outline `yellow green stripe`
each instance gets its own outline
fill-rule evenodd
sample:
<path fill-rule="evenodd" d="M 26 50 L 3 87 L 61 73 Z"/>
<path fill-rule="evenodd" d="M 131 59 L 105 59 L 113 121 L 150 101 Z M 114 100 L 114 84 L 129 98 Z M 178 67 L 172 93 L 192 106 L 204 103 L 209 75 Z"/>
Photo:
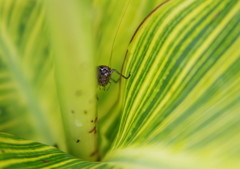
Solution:
<path fill-rule="evenodd" d="M 239 52 L 236 50 L 239 43 L 239 6 L 239 2 L 235 1 L 174 1 L 165 5 L 165 10 L 160 9 L 154 13 L 152 18 L 144 23 L 143 27 L 139 30 L 130 47 L 126 62 L 126 68 L 125 72 L 131 72 L 132 76 L 126 83 L 126 92 L 122 98 L 124 103 L 123 112 L 121 123 L 113 149 L 133 144 L 149 143 L 150 142 L 154 143 L 161 142 L 170 145 L 181 145 L 183 140 L 187 140 L 182 148 L 204 147 L 220 137 L 218 130 L 225 131 L 218 125 L 224 113 L 231 113 L 233 118 L 237 118 L 237 113 L 233 113 L 238 109 L 239 99 L 239 87 L 236 86 L 239 81 Z M 226 127 L 230 130 L 231 126 L 237 125 L 236 122 L 230 124 L 231 119 L 225 118 Z M 176 10 L 173 4 L 178 4 Z M 171 9 L 175 12 L 165 12 Z M 235 91 L 235 96 L 229 91 Z M 189 11 L 183 16 L 184 11 Z M 191 142 L 194 137 L 197 140 Z M 190 10 L 192 6 L 195 10 Z M 199 122 L 195 120 L 199 118 Z"/>

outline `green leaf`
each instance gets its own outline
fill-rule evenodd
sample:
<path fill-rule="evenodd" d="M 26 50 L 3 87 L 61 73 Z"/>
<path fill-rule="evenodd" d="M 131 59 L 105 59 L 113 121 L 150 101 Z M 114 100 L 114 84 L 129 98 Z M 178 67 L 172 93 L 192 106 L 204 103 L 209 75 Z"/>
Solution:
<path fill-rule="evenodd" d="M 0 128 L 17 134 L 19 124 L 25 124 L 19 135 L 46 143 L 50 145 L 57 143 L 61 150 L 67 151 L 88 160 L 93 160 L 90 153 L 97 153 L 94 142 L 96 137 L 88 135 L 90 130 L 91 122 L 95 117 L 95 100 L 92 107 L 86 102 L 91 98 L 95 99 L 94 64 L 107 64 L 110 57 L 112 43 L 120 23 L 119 31 L 116 37 L 116 42 L 113 48 L 113 62 L 110 66 L 119 70 L 123 62 L 122 71 L 124 75 L 132 74 L 129 80 L 122 79 L 119 85 L 111 85 L 109 91 L 99 91 L 98 96 L 98 145 L 101 162 L 90 162 L 77 159 L 54 148 L 31 141 L 22 140 L 6 134 L 0 134 L 0 157 L 2 168 L 37 168 L 41 167 L 52 168 L 121 168 L 210 168 L 240 168 L 239 158 L 240 150 L 238 132 L 240 128 L 239 114 L 240 116 L 240 56 L 238 48 L 240 43 L 240 22 L 239 1 L 205 0 L 201 1 L 191 0 L 127 1 L 71 1 L 67 2 L 54 0 L 48 1 L 22 1 L 0 0 L 0 50 L 1 62 L 0 77 L 2 84 L 11 85 L 8 90 L 1 85 L 1 97 Z M 85 97 L 76 97 L 77 88 L 89 92 Z M 87 123 L 82 130 L 78 130 L 75 120 Z M 90 143 L 78 146 L 81 141 L 76 136 L 80 136 Z M 88 65 L 89 70 L 78 68 L 79 62 Z M 71 116 L 73 106 L 77 111 L 77 119 Z M 83 113 L 86 108 L 91 110 L 86 119 Z M 130 41 L 126 57 L 122 57 L 129 42 Z M 144 21 L 142 18 L 152 11 Z M 27 137 L 28 130 L 32 131 Z M 78 79 L 78 75 L 85 80 Z"/>
<path fill-rule="evenodd" d="M 107 65 L 111 67 L 120 71 L 124 60 L 124 56 L 130 40 L 136 29 L 144 18 L 158 5 L 166 0 L 151 0 L 151 2 L 142 0 L 113 1 L 105 0 L 95 0 L 93 6 L 94 28 L 96 57 L 97 65 Z M 119 83 L 111 83 L 106 91 L 101 90 L 97 92 L 98 98 L 97 108 L 98 114 L 99 122 L 98 126 L 100 131 L 100 145 L 101 152 L 99 153 L 105 154 L 108 150 L 114 140 L 121 116 L 121 112 L 116 104 L 119 102 Z M 120 77 L 113 75 L 114 80 Z M 111 125 L 115 125 L 114 126 L 115 131 L 112 130 Z M 110 57 L 112 52 L 112 58 Z"/>
<path fill-rule="evenodd" d="M 93 161 L 97 159 L 97 154 L 91 155 L 98 150 L 97 149 L 96 124 L 95 125 L 96 113 L 96 91 L 94 90 L 96 85 L 96 77 L 95 79 L 96 70 L 93 58 L 93 52 L 91 32 L 91 23 L 89 19 L 90 2 L 81 1 L 79 3 L 74 0 L 69 1 L 61 0 L 63 1 L 55 0 L 47 1 L 46 1 L 47 10 L 47 15 L 49 20 L 50 34 L 52 40 L 52 44 L 54 48 L 54 64 L 57 86 L 62 113 L 63 124 L 68 152 L 76 156 Z"/>
<path fill-rule="evenodd" d="M 95 92 L 95 67 L 92 56 L 92 50 L 90 33 L 90 21 L 84 14 L 79 22 L 80 11 L 84 13 L 78 6 L 82 7 L 84 10 L 89 11 L 89 4 L 82 6 L 86 2 L 75 5 L 68 2 L 66 6 L 62 3 L 51 1 L 47 1 L 46 5 L 41 1 L 27 1 L 29 0 L 15 2 L 2 0 L 0 3 L 0 18 L 1 22 L 0 27 L 0 54 L 3 67 L 1 73 L 13 84 L 10 93 L 5 89 L 6 94 L 13 93 L 11 98 L 7 100 L 2 93 L 1 98 L 5 99 L 6 104 L 1 104 L 1 121 L 0 130 L 12 133 L 25 138 L 40 141 L 49 145 L 58 144 L 61 149 L 77 156 L 80 156 L 86 159 L 97 159 L 90 155 L 96 151 L 96 136 L 94 130 L 95 124 L 90 121 L 96 119 Z M 69 17 L 72 18 L 67 25 L 69 28 L 71 24 L 74 30 L 66 31 L 63 26 Z M 69 16 L 59 12 L 62 4 Z M 73 38 L 75 45 L 68 45 Z M 60 16 L 59 14 L 65 15 L 65 18 Z M 82 79 L 89 79 L 83 82 Z M 89 30 L 88 35 L 85 30 Z M 86 19 L 89 23 L 85 23 Z M 61 104 L 61 112 L 59 108 Z M 79 48 L 80 43 L 82 47 Z"/>
<path fill-rule="evenodd" d="M 84 161 L 70 155 L 64 153 L 55 147 L 49 146 L 32 141 L 28 140 L 24 140 L 16 137 L 12 135 L 4 133 L 0 133 L 0 168 L 94 168 L 98 167 L 101 168 L 112 168 L 111 164 Z"/>
<path fill-rule="evenodd" d="M 1 118 L 5 119 L 5 124 L 1 123 L 1 129 L 8 132 L 14 133 L 23 137 L 53 144 L 57 140 L 62 140 L 57 138 L 62 138 L 62 129 L 60 124 L 59 107 L 56 94 L 52 65 L 52 60 L 50 52 L 50 48 L 44 18 L 44 12 L 40 1 L 11 1 L 1 0 L 0 3 L 0 45 L 1 70 L 0 74 L 3 79 L 1 82 L 2 89 L 1 96 L 2 101 L 1 104 Z M 3 86 L 9 86 L 9 90 L 5 87 Z"/>
<path fill-rule="evenodd" d="M 155 145 L 155 149 L 161 151 L 161 147 L 173 150 L 179 155 L 186 153 L 191 154 L 203 160 L 207 157 L 216 163 L 217 168 L 226 168 L 231 163 L 236 169 L 240 165 L 238 161 L 240 151 L 239 146 L 239 135 L 236 134 L 240 127 L 239 119 L 240 111 L 240 88 L 239 84 L 240 80 L 240 55 L 238 50 L 240 42 L 240 24 L 239 1 L 169 1 L 169 2 L 155 10 L 140 28 L 130 45 L 123 74 L 128 74 L 130 71 L 132 75 L 129 80 L 123 81 L 122 88 L 122 114 L 120 126 L 111 152 L 109 156 L 120 149 L 127 149 L 132 146 L 140 148 L 146 145 Z"/>

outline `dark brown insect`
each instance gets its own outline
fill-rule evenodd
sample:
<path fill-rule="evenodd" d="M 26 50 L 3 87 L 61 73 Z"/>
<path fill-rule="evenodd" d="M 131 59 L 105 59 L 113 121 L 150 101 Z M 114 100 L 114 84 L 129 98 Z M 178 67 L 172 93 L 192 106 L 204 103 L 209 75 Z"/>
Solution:
<path fill-rule="evenodd" d="M 122 77 L 126 79 L 128 79 L 130 77 L 130 73 L 127 78 L 126 76 L 125 76 L 121 74 L 121 73 L 114 69 L 111 69 L 110 67 L 103 65 L 99 66 L 98 67 L 98 71 L 97 69 L 98 77 L 98 84 L 101 86 L 105 87 L 110 81 L 111 80 L 115 82 L 116 84 L 120 79 L 120 78 L 117 80 L 112 79 L 111 76 L 113 72 L 115 72 L 121 76 Z"/>

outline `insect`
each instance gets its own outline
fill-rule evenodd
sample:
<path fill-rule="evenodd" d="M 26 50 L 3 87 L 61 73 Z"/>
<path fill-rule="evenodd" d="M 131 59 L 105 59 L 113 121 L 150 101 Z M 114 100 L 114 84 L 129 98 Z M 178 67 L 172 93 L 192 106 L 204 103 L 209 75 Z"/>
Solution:
<path fill-rule="evenodd" d="M 116 84 L 120 79 L 120 78 L 117 80 L 112 79 L 111 76 L 113 72 L 115 72 L 121 76 L 122 77 L 126 79 L 128 79 L 130 77 L 130 73 L 128 76 L 129 77 L 127 77 L 123 75 L 115 69 L 111 69 L 110 67 L 103 65 L 99 66 L 98 67 L 98 84 L 101 86 L 105 87 L 110 81 L 111 80 L 115 82 Z"/>
<path fill-rule="evenodd" d="M 97 72 L 98 84 L 103 87 L 104 87 L 109 84 L 110 80 L 111 80 L 116 83 L 120 80 L 121 77 L 125 78 L 126 79 L 128 79 L 130 77 L 130 73 L 127 77 L 123 75 L 118 71 L 116 69 L 112 69 L 108 66 L 104 65 L 101 65 L 97 67 Z M 129 0 L 127 4 L 127 6 L 123 12 L 123 14 L 120 21 L 116 31 L 115 36 L 113 40 L 113 44 L 112 46 L 110 58 L 109 63 L 110 66 L 112 56 L 113 54 L 113 50 L 116 39 L 119 29 L 120 26 L 123 18 L 126 12 L 128 7 L 129 7 L 130 1 L 131 0 Z M 115 72 L 121 76 L 117 81 L 111 78 L 112 73 L 113 73 Z"/>

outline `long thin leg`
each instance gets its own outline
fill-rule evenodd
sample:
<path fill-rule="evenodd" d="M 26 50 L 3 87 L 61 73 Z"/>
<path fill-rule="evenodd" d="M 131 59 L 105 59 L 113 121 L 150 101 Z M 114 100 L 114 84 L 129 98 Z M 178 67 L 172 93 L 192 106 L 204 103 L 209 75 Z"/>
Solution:
<path fill-rule="evenodd" d="M 123 75 L 115 69 L 112 69 L 111 71 L 111 75 L 114 71 L 115 72 L 121 76 L 122 77 L 126 79 L 128 79 L 130 77 L 130 73 L 128 76 L 129 77 L 127 77 Z"/>
<path fill-rule="evenodd" d="M 116 80 L 112 78 L 111 79 L 114 83 L 118 83 L 120 79 L 119 77 L 118 80 Z"/>

